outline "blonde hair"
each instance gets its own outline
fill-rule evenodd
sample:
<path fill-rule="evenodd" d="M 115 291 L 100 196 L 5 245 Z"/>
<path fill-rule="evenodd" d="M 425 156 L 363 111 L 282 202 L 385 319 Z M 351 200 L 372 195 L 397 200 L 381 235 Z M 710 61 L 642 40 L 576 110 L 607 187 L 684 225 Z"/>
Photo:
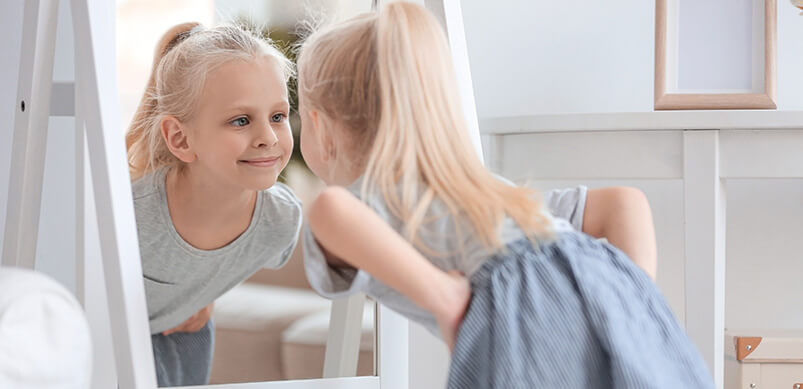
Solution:
<path fill-rule="evenodd" d="M 261 57 L 270 57 L 278 62 L 287 81 L 293 74 L 292 63 L 270 42 L 238 26 L 224 25 L 206 29 L 194 22 L 176 25 L 167 31 L 156 46 L 151 75 L 144 94 L 125 137 L 132 181 L 164 165 L 175 165 L 180 162 L 169 150 L 162 137 L 160 127 L 162 119 L 168 115 L 175 117 L 184 123 L 194 115 L 207 75 L 221 65 L 234 60 L 255 60 Z"/>
<path fill-rule="evenodd" d="M 298 60 L 299 92 L 308 104 L 347 127 L 355 148 L 350 155 L 366 155 L 363 188 L 363 196 L 378 190 L 393 214 L 404 222 L 407 238 L 420 249 L 424 248 L 416 235 L 433 200 L 440 199 L 455 217 L 467 217 L 484 247 L 496 249 L 502 247 L 498 229 L 506 216 L 510 216 L 531 239 L 549 234 L 549 223 L 534 190 L 509 186 L 484 168 L 471 143 L 460 103 L 456 79 L 445 36 L 438 21 L 421 6 L 403 2 L 394 2 L 387 5 L 377 14 L 367 14 L 313 33 L 303 46 Z"/>

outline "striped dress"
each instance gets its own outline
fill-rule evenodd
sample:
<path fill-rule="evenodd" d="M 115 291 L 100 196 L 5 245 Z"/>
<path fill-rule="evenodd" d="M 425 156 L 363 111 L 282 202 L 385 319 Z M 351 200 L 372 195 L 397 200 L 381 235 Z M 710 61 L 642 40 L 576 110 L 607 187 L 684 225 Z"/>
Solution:
<path fill-rule="evenodd" d="M 490 258 L 471 278 L 472 300 L 459 330 L 448 379 L 448 388 L 713 388 L 713 381 L 696 349 L 677 322 L 655 284 L 620 251 L 609 245 L 575 232 L 560 233 L 555 242 L 534 248 L 527 239 L 509 244 L 507 253 Z"/>
<path fill-rule="evenodd" d="M 487 252 L 475 237 L 464 232 L 473 230 L 469 222 L 453 218 L 444 204 L 434 201 L 417 236 L 439 255 L 425 255 L 437 267 L 445 271 L 459 270 L 471 280 L 472 298 L 459 331 L 450 366 L 448 387 L 452 389 L 475 388 L 572 388 L 595 389 L 624 388 L 713 389 L 713 382 L 699 354 L 675 319 L 663 296 L 650 278 L 618 249 L 574 230 L 581 228 L 585 198 L 585 187 L 546 194 L 545 199 L 551 213 L 572 220 L 553 218 L 554 240 L 540 242 L 535 248 L 509 217 L 500 227 L 500 237 L 507 249 L 500 252 Z M 311 285 L 325 297 L 340 298 L 353 293 L 363 292 L 440 336 L 434 317 L 411 301 L 361 270 L 330 268 L 311 231 L 306 227 L 303 239 L 306 272 Z M 404 231 L 404 223 L 393 216 L 381 198 L 361 199 L 398 232 Z M 360 180 L 348 188 L 359 198 Z"/>

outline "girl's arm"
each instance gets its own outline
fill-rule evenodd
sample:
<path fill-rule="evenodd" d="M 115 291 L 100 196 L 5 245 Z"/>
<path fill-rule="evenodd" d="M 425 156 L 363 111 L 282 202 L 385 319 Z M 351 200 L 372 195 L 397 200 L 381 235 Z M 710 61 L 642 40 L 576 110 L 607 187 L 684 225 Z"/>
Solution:
<path fill-rule="evenodd" d="M 191 317 L 175 328 L 162 332 L 162 335 L 166 336 L 172 334 L 172 333 L 183 332 L 191 333 L 200 331 L 206 324 L 212 316 L 214 302 L 209 304 L 209 305 L 203 308 Z"/>
<path fill-rule="evenodd" d="M 606 238 L 609 243 L 623 251 L 654 280 L 656 276 L 657 260 L 656 240 L 652 216 L 649 204 L 645 195 L 638 189 L 626 187 L 613 187 L 588 190 L 583 218 L 583 232 L 597 238 Z"/>
<path fill-rule="evenodd" d="M 309 226 L 331 265 L 347 264 L 371 274 L 374 278 L 391 287 L 434 315 L 448 345 L 453 347 L 457 329 L 470 299 L 470 288 L 466 278 L 456 273 L 447 273 L 436 267 L 419 253 L 415 249 L 372 210 L 342 187 L 327 187 L 315 200 L 308 211 Z"/>

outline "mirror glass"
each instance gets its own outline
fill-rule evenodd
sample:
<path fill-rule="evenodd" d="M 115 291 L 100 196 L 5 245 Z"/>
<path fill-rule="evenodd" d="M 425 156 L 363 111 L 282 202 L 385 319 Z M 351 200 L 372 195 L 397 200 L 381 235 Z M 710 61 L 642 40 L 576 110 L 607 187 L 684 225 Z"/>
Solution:
<path fill-rule="evenodd" d="M 330 301 L 318 296 L 311 288 L 306 278 L 299 244 L 281 268 L 272 268 L 287 239 L 270 253 L 270 242 L 264 259 L 270 263 L 254 268 L 248 254 L 253 252 L 238 246 L 245 236 L 252 241 L 272 242 L 276 231 L 294 230 L 294 225 L 267 224 L 269 228 L 253 228 L 256 218 L 254 211 L 244 219 L 234 212 L 210 236 L 209 229 L 202 228 L 205 215 L 183 215 L 176 203 L 208 200 L 197 192 L 172 196 L 170 168 L 161 176 L 155 175 L 148 185 L 134 183 L 134 195 L 152 340 L 163 355 L 157 358 L 157 376 L 174 377 L 174 384 L 199 384 L 186 381 L 208 374 L 208 384 L 321 378 L 330 316 Z M 129 128 L 145 91 L 152 69 L 153 54 L 157 43 L 169 28 L 181 23 L 196 21 L 207 27 L 226 23 L 244 26 L 270 39 L 291 61 L 296 59 L 291 47 L 297 42 L 300 23 L 311 18 L 341 19 L 372 10 L 372 0 L 252 0 L 182 0 L 169 2 L 154 0 L 117 0 L 116 27 L 117 61 L 122 123 L 120 129 Z M 299 150 L 300 121 L 298 117 L 294 79 L 288 83 L 288 120 L 295 143 L 287 164 L 277 180 L 289 187 L 302 204 L 309 204 L 324 186 L 306 167 Z M 357 376 L 374 375 L 375 324 L 374 319 L 375 305 L 369 299 L 364 309 Z M 209 310 L 186 312 L 188 306 L 203 307 L 213 302 Z M 166 325 L 180 330 L 165 336 Z M 249 231 L 265 235 L 263 239 L 251 236 Z M 187 289 L 205 291 L 188 295 Z M 183 325 L 195 317 L 194 325 Z M 161 121 L 162 130 L 171 126 Z M 258 199 L 251 208 L 258 209 Z M 209 359 L 212 368 L 204 367 Z M 149 195 L 155 199 L 145 201 Z"/>

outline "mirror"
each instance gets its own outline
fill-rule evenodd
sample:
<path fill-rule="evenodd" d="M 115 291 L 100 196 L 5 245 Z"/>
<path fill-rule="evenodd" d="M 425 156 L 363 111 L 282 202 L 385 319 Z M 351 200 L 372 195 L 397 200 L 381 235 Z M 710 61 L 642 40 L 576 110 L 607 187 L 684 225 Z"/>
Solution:
<path fill-rule="evenodd" d="M 329 323 L 330 301 L 318 296 L 307 283 L 299 244 L 279 270 L 270 265 L 242 274 L 232 274 L 231 267 L 218 268 L 208 263 L 227 256 L 227 248 L 237 244 L 252 228 L 255 216 L 228 241 L 204 247 L 192 244 L 185 233 L 193 229 L 174 223 L 180 216 L 171 205 L 169 183 L 157 187 L 156 195 L 163 194 L 162 205 L 139 205 L 141 185 L 134 184 L 135 202 L 140 238 L 140 243 L 151 329 L 158 331 L 151 340 L 173 353 L 190 353 L 197 357 L 211 348 L 211 368 L 207 382 L 212 384 L 321 378 Z M 310 1 L 281 0 L 265 1 L 188 1 L 118 0 L 117 5 L 117 61 L 122 123 L 120 128 L 127 129 L 133 119 L 151 72 L 154 48 L 162 35 L 171 27 L 184 22 L 196 21 L 207 27 L 225 23 L 244 25 L 273 40 L 291 61 L 296 58 L 290 49 L 297 40 L 297 25 L 310 17 L 344 18 L 371 10 L 372 0 Z M 301 157 L 298 139 L 300 124 L 297 113 L 294 84 L 292 79 L 289 84 L 289 122 L 295 142 L 290 158 L 278 181 L 287 185 L 304 205 L 311 203 L 323 185 L 307 168 Z M 375 305 L 369 301 L 364 308 L 357 376 L 375 376 Z M 195 312 L 179 312 L 188 305 L 203 306 L 214 301 L 211 315 L 213 326 L 189 329 L 165 336 L 157 333 L 166 330 L 163 317 L 181 315 L 188 320 Z M 185 300 L 164 303 L 163 299 L 170 299 L 177 285 L 186 283 L 211 284 L 234 284 L 221 295 L 187 296 Z M 179 246 L 193 254 L 191 260 L 207 261 L 196 266 L 173 258 L 147 258 L 160 250 L 179 253 L 166 246 Z M 176 376 L 175 360 L 157 358 L 157 375 Z M 160 224 L 166 235 L 143 231 L 142 223 Z M 155 244 L 150 235 L 163 239 Z M 175 279 L 159 279 L 168 273 Z M 287 230 L 289 226 L 277 226 L 279 230 Z M 202 268 L 217 269 L 203 273 Z M 164 177 L 152 181 L 164 183 Z M 193 377 L 204 372 L 192 371 Z M 198 383 L 179 381 L 185 385 Z"/>

